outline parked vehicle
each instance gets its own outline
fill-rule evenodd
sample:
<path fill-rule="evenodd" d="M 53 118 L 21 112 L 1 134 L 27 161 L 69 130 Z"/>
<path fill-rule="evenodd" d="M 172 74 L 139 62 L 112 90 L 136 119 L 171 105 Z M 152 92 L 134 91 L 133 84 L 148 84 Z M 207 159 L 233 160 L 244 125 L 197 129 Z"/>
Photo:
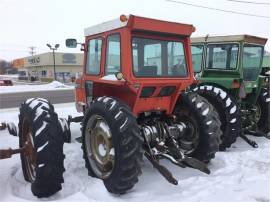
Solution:
<path fill-rule="evenodd" d="M 270 105 L 269 90 L 262 86 L 264 82 L 269 81 L 269 76 L 264 76 L 260 75 L 262 71 L 262 62 L 264 51 L 264 45 L 268 39 L 247 35 L 233 35 L 231 36 L 201 37 L 192 39 L 192 55 L 194 68 L 197 72 L 196 77 L 199 83 L 193 90 L 203 96 L 212 104 L 218 112 L 222 126 L 221 125 L 222 132 L 220 149 L 224 150 L 236 141 L 236 137 L 240 136 L 252 146 L 257 147 L 257 143 L 247 138 L 246 134 L 248 134 L 270 138 L 269 132 L 270 122 Z"/>
<path fill-rule="evenodd" d="M 1 79 L 0 77 L 0 86 L 12 86 L 13 84 L 12 80 L 8 79 Z"/>
<path fill-rule="evenodd" d="M 38 80 L 38 77 L 37 76 L 32 74 L 26 69 L 22 69 L 18 70 L 18 75 L 19 73 L 18 80 L 22 80 L 33 81 L 31 82 Z"/>

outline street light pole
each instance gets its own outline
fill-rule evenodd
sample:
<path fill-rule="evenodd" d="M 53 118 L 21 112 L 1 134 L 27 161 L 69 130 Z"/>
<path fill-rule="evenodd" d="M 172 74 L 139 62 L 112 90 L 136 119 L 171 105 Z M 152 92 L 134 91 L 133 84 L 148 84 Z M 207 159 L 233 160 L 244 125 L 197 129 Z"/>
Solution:
<path fill-rule="evenodd" d="M 56 73 L 55 60 L 55 49 L 53 49 L 53 60 L 54 74 L 54 80 L 56 80 Z"/>
<path fill-rule="evenodd" d="M 56 80 L 56 72 L 55 57 L 55 52 L 59 47 L 60 45 L 59 44 L 55 44 L 55 47 L 54 48 L 49 44 L 46 45 L 50 48 L 50 50 L 54 51 L 53 52 L 53 61 L 54 75 L 54 80 Z"/>

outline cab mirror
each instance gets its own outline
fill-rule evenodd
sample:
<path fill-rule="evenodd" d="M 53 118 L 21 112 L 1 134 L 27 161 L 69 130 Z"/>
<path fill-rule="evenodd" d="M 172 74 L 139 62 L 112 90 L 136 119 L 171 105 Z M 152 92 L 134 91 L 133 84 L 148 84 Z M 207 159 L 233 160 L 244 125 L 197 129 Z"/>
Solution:
<path fill-rule="evenodd" d="M 77 46 L 77 40 L 75 39 L 66 39 L 66 47 L 71 48 L 76 48 Z"/>

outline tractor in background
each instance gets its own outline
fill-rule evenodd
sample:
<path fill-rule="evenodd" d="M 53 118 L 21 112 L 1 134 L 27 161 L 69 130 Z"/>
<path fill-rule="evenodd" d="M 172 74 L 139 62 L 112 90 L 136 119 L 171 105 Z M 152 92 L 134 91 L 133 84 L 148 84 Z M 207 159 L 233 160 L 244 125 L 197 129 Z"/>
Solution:
<path fill-rule="evenodd" d="M 196 92 L 208 100 L 214 106 L 218 113 L 222 124 L 221 128 L 222 132 L 220 149 L 224 150 L 229 147 L 235 142 L 237 137 L 240 136 L 253 147 L 258 147 L 257 143 L 249 139 L 246 135 L 247 134 L 270 138 L 269 132 L 270 122 L 270 107 L 269 88 L 265 87 L 269 84 L 269 75 L 259 75 L 263 72 L 262 65 L 264 50 L 264 46 L 266 43 L 267 39 L 248 35 L 233 35 L 231 36 L 221 36 L 192 38 L 192 60 L 196 79 L 198 80 L 198 84 L 192 90 Z"/>
<path fill-rule="evenodd" d="M 59 118 L 50 102 L 42 98 L 31 98 L 21 104 L 19 119 L 19 138 L 20 148 L 15 150 L 0 150 L 0 158 L 8 158 L 15 153 L 21 153 L 22 167 L 25 180 L 32 184 L 32 193 L 38 197 L 47 197 L 59 191 L 63 182 L 64 162 L 63 143 L 71 141 L 71 132 L 68 125 L 72 122 L 79 122 L 82 126 L 82 150 L 89 176 L 101 179 L 109 192 L 117 194 L 124 194 L 136 184 L 141 171 L 143 154 L 152 164 L 170 183 L 177 185 L 178 181 L 166 167 L 160 163 L 160 159 L 166 159 L 178 166 L 194 168 L 208 174 L 211 172 L 206 165 L 215 155 L 219 148 L 219 143 L 221 134 L 219 117 L 209 102 L 195 92 L 185 92 L 186 88 L 194 82 L 190 44 L 190 36 L 195 29 L 192 25 L 169 22 L 129 15 L 121 15 L 118 19 L 85 29 L 85 43 L 79 43 L 74 38 L 65 40 L 67 47 L 74 48 L 79 44 L 84 52 L 84 66 L 82 76 L 76 80 L 76 107 L 82 116 L 67 119 Z"/>

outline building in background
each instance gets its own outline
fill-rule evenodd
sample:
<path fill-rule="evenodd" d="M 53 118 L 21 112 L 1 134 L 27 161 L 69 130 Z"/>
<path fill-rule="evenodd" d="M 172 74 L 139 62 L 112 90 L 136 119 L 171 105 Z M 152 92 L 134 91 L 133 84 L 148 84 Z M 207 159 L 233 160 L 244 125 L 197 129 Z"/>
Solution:
<path fill-rule="evenodd" d="M 54 74 L 53 53 L 50 52 L 27 57 L 13 60 L 13 67 L 17 68 L 19 73 L 19 79 L 29 80 L 52 81 L 54 78 Z M 55 52 L 55 61 L 56 77 L 58 81 L 65 82 L 69 82 L 80 72 L 82 72 L 83 60 L 83 54 L 79 53 L 65 53 Z"/>

